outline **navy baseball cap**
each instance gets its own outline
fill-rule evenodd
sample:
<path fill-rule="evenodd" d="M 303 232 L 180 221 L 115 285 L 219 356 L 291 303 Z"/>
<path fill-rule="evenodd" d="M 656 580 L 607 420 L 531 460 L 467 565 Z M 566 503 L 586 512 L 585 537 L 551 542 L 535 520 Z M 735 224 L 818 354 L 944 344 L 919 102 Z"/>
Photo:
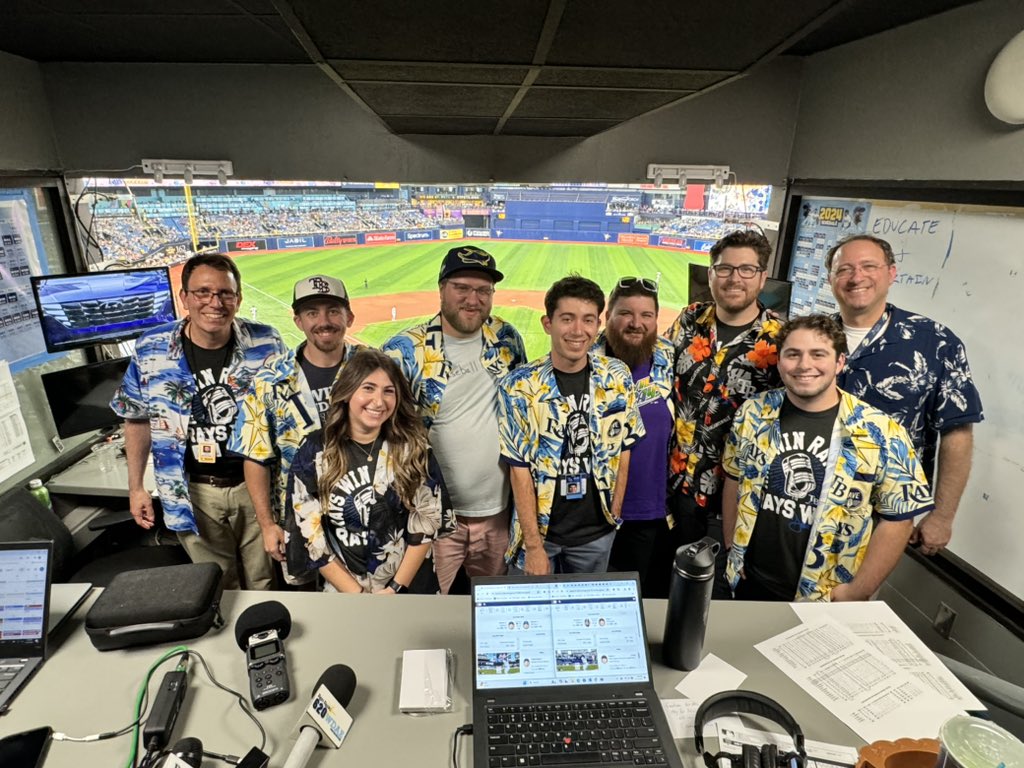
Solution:
<path fill-rule="evenodd" d="M 505 277 L 496 267 L 494 256 L 475 246 L 462 246 L 450 249 L 444 259 L 441 267 L 438 280 L 441 282 L 456 272 L 473 270 L 487 273 L 497 283 Z"/>

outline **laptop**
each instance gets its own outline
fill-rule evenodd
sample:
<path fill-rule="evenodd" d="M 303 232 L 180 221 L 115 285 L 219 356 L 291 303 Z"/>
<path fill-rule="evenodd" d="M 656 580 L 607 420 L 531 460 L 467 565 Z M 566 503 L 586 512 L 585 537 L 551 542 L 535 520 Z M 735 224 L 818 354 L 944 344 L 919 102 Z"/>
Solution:
<path fill-rule="evenodd" d="M 5 711 L 14 697 L 41 665 L 45 657 L 52 559 L 52 541 L 31 541 L 27 542 L 0 542 L 0 712 Z"/>
<path fill-rule="evenodd" d="M 683 767 L 654 687 L 637 573 L 621 573 L 477 578 L 472 581 L 474 668 L 473 707 L 475 768 L 504 768 L 512 766 L 617 766 L 643 764 Z"/>

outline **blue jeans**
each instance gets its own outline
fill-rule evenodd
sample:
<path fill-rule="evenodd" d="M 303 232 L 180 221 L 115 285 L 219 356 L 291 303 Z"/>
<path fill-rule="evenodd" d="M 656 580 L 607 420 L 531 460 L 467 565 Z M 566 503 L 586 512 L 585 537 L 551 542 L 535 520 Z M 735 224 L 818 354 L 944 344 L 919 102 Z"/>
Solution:
<path fill-rule="evenodd" d="M 615 529 L 610 529 L 606 535 L 585 544 L 572 546 L 562 546 L 548 541 L 544 541 L 544 548 L 549 560 L 552 573 L 607 573 L 611 550 L 615 537 Z M 509 566 L 508 575 L 523 575 L 524 571 L 513 565 Z"/>

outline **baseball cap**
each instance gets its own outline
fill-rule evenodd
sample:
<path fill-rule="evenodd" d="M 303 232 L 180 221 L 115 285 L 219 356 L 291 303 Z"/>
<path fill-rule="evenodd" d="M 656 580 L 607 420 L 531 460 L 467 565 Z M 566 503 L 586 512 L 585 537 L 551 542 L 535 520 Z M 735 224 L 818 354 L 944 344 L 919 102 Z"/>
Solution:
<path fill-rule="evenodd" d="M 487 273 L 496 282 L 502 281 L 504 274 L 497 270 L 494 256 L 475 246 L 461 246 L 449 250 L 443 261 L 438 278 L 439 282 L 459 271 L 475 270 Z"/>
<path fill-rule="evenodd" d="M 345 306 L 349 306 L 349 299 L 347 291 L 341 280 L 330 276 L 322 275 L 314 275 L 298 281 L 294 285 L 292 307 L 294 312 L 306 301 L 317 299 L 335 299 L 341 301 Z"/>

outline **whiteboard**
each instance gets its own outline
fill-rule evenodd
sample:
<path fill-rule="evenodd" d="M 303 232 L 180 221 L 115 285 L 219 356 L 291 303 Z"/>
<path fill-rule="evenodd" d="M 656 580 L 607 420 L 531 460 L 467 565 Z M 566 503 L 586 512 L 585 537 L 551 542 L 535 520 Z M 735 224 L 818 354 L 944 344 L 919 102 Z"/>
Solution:
<path fill-rule="evenodd" d="M 840 208 L 849 211 L 860 209 L 859 216 L 844 218 L 837 213 L 832 229 L 816 225 L 798 226 L 791 263 L 791 279 L 801 278 L 803 310 L 828 311 L 834 304 L 824 273 L 823 257 L 834 242 L 858 231 L 888 239 L 897 257 L 897 278 L 888 295 L 893 304 L 942 322 L 963 340 L 974 380 L 981 395 L 986 420 L 974 426 L 974 454 L 970 480 L 959 506 L 949 550 L 1017 598 L 1024 598 L 1024 513 L 1024 393 L 1024 335 L 1015 327 L 1024 320 L 1024 210 L 962 205 L 944 205 L 865 199 L 805 198 L 812 211 Z"/>

